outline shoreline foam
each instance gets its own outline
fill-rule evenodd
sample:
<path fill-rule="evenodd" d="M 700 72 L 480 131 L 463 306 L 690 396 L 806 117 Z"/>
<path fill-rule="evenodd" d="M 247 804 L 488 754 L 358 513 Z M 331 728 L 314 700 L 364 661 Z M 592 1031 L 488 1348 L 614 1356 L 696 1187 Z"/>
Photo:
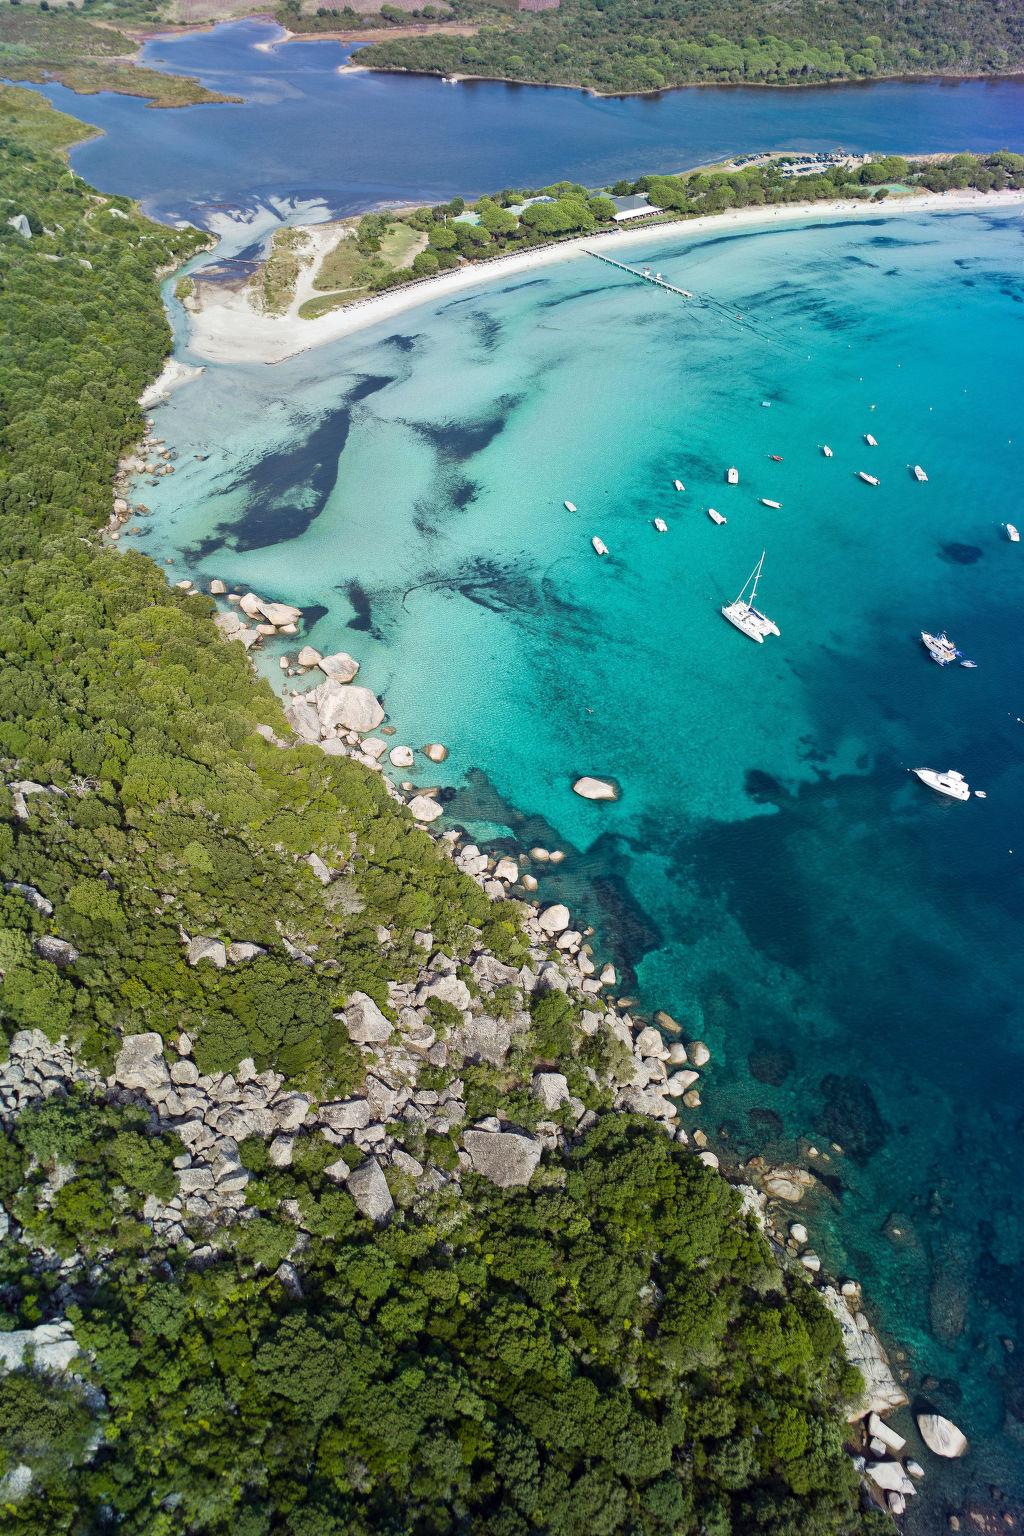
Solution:
<path fill-rule="evenodd" d="M 254 311 L 245 292 L 206 292 L 199 307 L 191 311 L 188 351 L 198 359 L 212 362 L 273 364 L 390 319 L 411 308 L 472 287 L 582 256 L 592 245 L 623 251 L 656 241 L 721 229 L 770 229 L 811 219 L 874 218 L 904 213 L 998 211 L 1024 207 L 1024 191 L 989 192 L 964 191 L 951 193 L 930 193 L 881 203 L 850 199 L 769 207 L 759 206 L 634 229 L 606 231 L 478 262 L 364 299 L 311 320 L 299 318 L 294 305 L 286 316 L 270 316 Z"/>

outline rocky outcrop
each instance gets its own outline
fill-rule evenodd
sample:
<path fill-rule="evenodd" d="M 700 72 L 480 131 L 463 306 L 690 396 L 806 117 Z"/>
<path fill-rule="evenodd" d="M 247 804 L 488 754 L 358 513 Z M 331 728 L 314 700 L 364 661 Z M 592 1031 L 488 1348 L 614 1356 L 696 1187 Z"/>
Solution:
<path fill-rule="evenodd" d="M 346 1186 L 356 1205 L 363 1215 L 378 1225 L 385 1224 L 395 1207 L 384 1172 L 375 1158 L 370 1157 L 347 1176 Z"/>
<path fill-rule="evenodd" d="M 170 1074 L 163 1055 L 163 1039 L 158 1033 L 151 1032 L 126 1037 L 115 1063 L 113 1078 L 122 1087 L 141 1090 L 148 1095 L 170 1083 Z"/>
<path fill-rule="evenodd" d="M 437 800 L 423 795 L 417 795 L 408 801 L 408 809 L 416 820 L 428 825 L 442 815 L 443 807 Z"/>
<path fill-rule="evenodd" d="M 80 1352 L 74 1337 L 72 1326 L 68 1321 L 41 1324 L 31 1329 L 0 1332 L 0 1371 L 8 1372 L 29 1364 L 36 1370 L 55 1373 L 67 1371 Z"/>
<path fill-rule="evenodd" d="M 316 663 L 324 674 L 329 678 L 341 684 L 350 683 L 358 673 L 360 663 L 346 653 L 336 653 L 328 656 L 318 657 Z M 299 661 L 304 665 L 311 664 L 303 661 L 303 653 L 300 652 Z"/>
<path fill-rule="evenodd" d="M 832 1286 L 825 1286 L 818 1293 L 839 1324 L 843 1340 L 844 1351 L 849 1362 L 859 1370 L 864 1380 L 864 1390 L 860 1403 L 854 1404 L 848 1416 L 851 1423 L 872 1413 L 885 1414 L 905 1404 L 908 1399 L 896 1381 L 881 1345 L 862 1311 L 853 1311 L 845 1298 Z"/>
<path fill-rule="evenodd" d="M 540 1161 L 544 1146 L 539 1140 L 521 1131 L 503 1131 L 479 1126 L 464 1133 L 463 1144 L 471 1162 L 473 1170 L 499 1187 L 506 1188 L 528 1184 Z"/>
<path fill-rule="evenodd" d="M 919 1431 L 926 1446 L 937 1456 L 948 1459 L 954 1459 L 963 1456 L 969 1448 L 969 1442 L 961 1430 L 949 1419 L 934 1413 L 923 1413 L 916 1416 L 916 1420 Z"/>
<path fill-rule="evenodd" d="M 370 689 L 328 678 L 326 682 L 311 690 L 304 696 L 306 702 L 315 704 L 322 731 L 330 735 L 339 731 L 369 732 L 377 728 L 384 719 L 384 709 Z"/>
<path fill-rule="evenodd" d="M 385 1044 L 390 1038 L 394 1028 L 373 1000 L 364 993 L 356 992 L 350 996 L 342 1017 L 351 1041 L 361 1045 Z"/>

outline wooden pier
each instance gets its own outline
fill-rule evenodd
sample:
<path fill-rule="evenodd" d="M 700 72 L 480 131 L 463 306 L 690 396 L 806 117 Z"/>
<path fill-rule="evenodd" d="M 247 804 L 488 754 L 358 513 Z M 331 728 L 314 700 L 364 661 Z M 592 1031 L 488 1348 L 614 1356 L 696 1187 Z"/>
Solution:
<path fill-rule="evenodd" d="M 659 274 L 653 273 L 649 270 L 639 269 L 628 265 L 616 260 L 597 251 L 588 249 L 586 253 L 617 268 L 654 285 L 659 286 L 686 299 L 691 299 L 695 296 L 689 291 L 670 283 Z"/>

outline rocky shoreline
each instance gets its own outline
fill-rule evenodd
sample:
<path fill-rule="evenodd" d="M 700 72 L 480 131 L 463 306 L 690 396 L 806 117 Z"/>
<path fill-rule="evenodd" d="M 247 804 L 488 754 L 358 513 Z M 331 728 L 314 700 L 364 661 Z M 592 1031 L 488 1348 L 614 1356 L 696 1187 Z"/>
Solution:
<path fill-rule="evenodd" d="M 33 1030 L 15 1036 L 0 1075 L 0 1122 L 5 1123 L 29 1103 L 83 1081 L 112 1100 L 143 1105 L 159 1128 L 177 1133 L 185 1149 L 175 1161 L 179 1191 L 169 1202 L 150 1197 L 144 1213 L 158 1243 L 190 1249 L 196 1262 L 212 1250 L 201 1236 L 203 1228 L 252 1218 L 240 1145 L 253 1136 L 265 1141 L 271 1166 L 289 1167 L 296 1135 L 319 1133 L 339 1151 L 326 1173 L 347 1190 L 364 1216 L 383 1225 L 399 1204 L 415 1204 L 475 1173 L 504 1188 L 528 1184 L 547 1151 L 568 1148 L 607 1109 L 645 1116 L 715 1169 L 720 1163 L 703 1128 L 681 1124 L 680 1112 L 701 1108 L 701 1073 L 711 1053 L 665 1013 L 650 1022 L 632 1015 L 629 999 L 612 999 L 616 970 L 594 958 L 591 929 L 575 927 L 567 906 L 533 901 L 539 882 L 529 868 L 561 860 L 560 850 L 533 849 L 516 857 L 488 854 L 455 829 L 433 834 L 445 852 L 492 900 L 520 900 L 528 961 L 514 968 L 480 945 L 468 957 L 468 969 L 434 947 L 430 932 L 415 934 L 424 958 L 414 982 L 389 983 L 386 1012 L 365 994 L 354 993 L 336 1016 L 363 1059 L 363 1085 L 348 1098 L 322 1102 L 287 1087 L 282 1076 L 244 1059 L 233 1073 L 201 1074 L 188 1035 L 178 1034 L 168 1052 L 158 1033 L 127 1038 L 107 1079 L 77 1064 L 66 1047 Z M 906 1442 L 883 1419 L 908 1401 L 865 1314 L 857 1281 L 830 1282 L 791 1208 L 815 1181 L 804 1168 L 771 1169 L 755 1158 L 730 1178 L 777 1253 L 814 1285 L 841 1328 L 846 1358 L 862 1372 L 866 1390 L 849 1417 L 859 1427 L 851 1444 L 866 1494 L 881 1509 L 901 1516 L 924 1469 L 903 1459 Z M 259 733 L 279 751 L 309 745 L 380 774 L 389 794 L 426 827 L 444 815 L 439 787 L 389 779 L 383 765 L 406 771 L 448 756 L 443 744 L 392 745 L 384 705 L 371 690 L 354 682 L 360 664 L 346 653 L 325 656 L 307 644 L 279 661 L 289 679 L 319 679 L 303 691 L 285 689 L 289 740 L 263 725 Z M 499 1113 L 472 1118 L 467 1111 L 463 1069 L 483 1064 L 503 1071 L 530 1029 L 530 999 L 551 990 L 565 994 L 579 1009 L 575 1051 L 597 1039 L 606 1069 L 584 1068 L 598 1110 L 571 1092 L 561 1061 L 532 1061 L 527 1085 L 537 1116 L 530 1130 Z M 250 649 L 267 638 L 300 636 L 302 610 L 213 580 L 207 586 L 222 607 L 214 621 L 224 636 Z M 174 473 L 174 451 L 154 437 L 151 420 L 140 449 L 123 461 L 107 538 L 114 540 L 140 505 L 127 499 L 138 476 Z M 245 964 L 266 951 L 241 935 L 228 939 L 178 930 L 188 964 L 223 968 Z M 311 848 L 304 859 L 325 887 L 345 874 Z M 458 1150 L 454 1166 L 442 1166 L 430 1156 L 432 1137 L 453 1137 Z M 30 817 L 32 796 L 48 786 L 14 784 L 16 815 Z M 315 963 L 281 934 L 282 947 L 296 964 Z M 47 940 L 54 964 L 71 963 L 57 936 Z M 296 1272 L 286 1260 L 280 1278 L 291 1284 Z M 35 905 L 38 894 L 27 886 L 18 893 Z M 377 938 L 385 949 L 393 936 L 382 928 Z M 304 1242 L 298 1208 L 296 1243 Z"/>

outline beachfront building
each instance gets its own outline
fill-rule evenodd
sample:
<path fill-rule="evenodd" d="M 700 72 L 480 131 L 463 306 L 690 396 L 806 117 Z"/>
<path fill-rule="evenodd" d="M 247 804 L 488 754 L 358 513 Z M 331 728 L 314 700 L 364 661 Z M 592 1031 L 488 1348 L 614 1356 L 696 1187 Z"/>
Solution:
<path fill-rule="evenodd" d="M 650 204 L 646 194 L 641 194 L 629 196 L 612 196 L 609 200 L 615 205 L 616 211 L 613 217 L 617 223 L 624 222 L 659 211 Z"/>

